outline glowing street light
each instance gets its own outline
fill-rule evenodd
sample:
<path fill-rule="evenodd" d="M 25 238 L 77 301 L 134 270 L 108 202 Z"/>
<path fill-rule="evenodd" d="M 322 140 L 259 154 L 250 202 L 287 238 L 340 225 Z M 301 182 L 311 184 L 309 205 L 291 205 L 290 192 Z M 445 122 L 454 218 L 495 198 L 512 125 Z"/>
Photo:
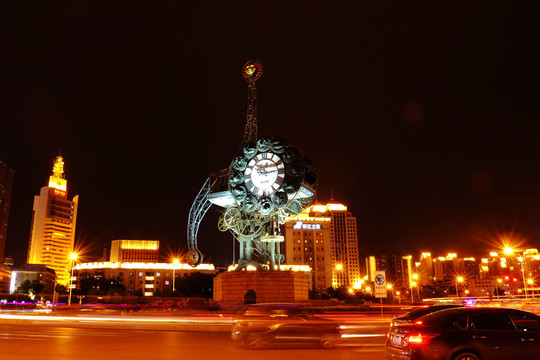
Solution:
<path fill-rule="evenodd" d="M 527 281 L 527 283 L 530 287 L 532 290 L 532 299 L 535 300 L 535 296 L 534 281 L 533 279 L 529 278 Z"/>
<path fill-rule="evenodd" d="M 419 299 L 420 301 L 419 285 L 420 285 L 419 276 L 417 273 L 414 273 L 412 276 L 414 280 L 413 285 L 414 286 L 416 286 L 417 290 L 418 301 Z"/>
<path fill-rule="evenodd" d="M 497 283 L 500 284 L 502 283 L 502 279 L 498 278 L 496 284 L 495 282 L 495 287 L 497 298 L 499 298 L 498 288 Z"/>
<path fill-rule="evenodd" d="M 70 254 L 71 264 L 71 274 L 69 284 L 69 291 L 68 306 L 72 305 L 71 304 L 72 292 L 72 287 L 73 287 L 72 283 L 74 276 L 73 278 L 74 262 L 75 262 L 77 258 L 77 254 L 76 253 L 72 253 Z"/>
<path fill-rule="evenodd" d="M 393 296 L 393 303 L 395 303 L 395 295 L 392 284 L 387 284 L 387 289 L 391 291 Z"/>
<path fill-rule="evenodd" d="M 340 263 L 336 263 L 334 267 L 332 285 L 334 287 L 342 286 L 343 284 L 342 274 L 339 274 L 342 272 L 343 268 L 343 264 Z"/>
<path fill-rule="evenodd" d="M 522 276 L 524 290 L 526 299 L 528 298 L 527 285 L 527 283 L 525 279 L 524 262 L 524 256 L 514 249 L 513 249 L 509 247 L 505 247 L 504 250 L 503 250 L 505 254 L 510 255 L 516 254 L 519 256 L 518 259 L 520 261 Z"/>
<path fill-rule="evenodd" d="M 463 277 L 459 276 L 456 279 L 456 300 L 459 296 L 458 289 L 458 285 L 459 283 L 463 283 L 464 279 Z"/>
<path fill-rule="evenodd" d="M 173 292 L 175 292 L 175 270 L 179 263 L 179 259 L 174 259 L 173 262 Z"/>

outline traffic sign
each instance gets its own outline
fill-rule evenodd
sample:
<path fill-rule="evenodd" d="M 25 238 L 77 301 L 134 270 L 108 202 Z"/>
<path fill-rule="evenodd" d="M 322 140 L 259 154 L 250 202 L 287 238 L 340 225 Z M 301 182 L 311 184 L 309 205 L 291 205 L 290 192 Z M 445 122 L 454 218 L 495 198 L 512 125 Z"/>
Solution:
<path fill-rule="evenodd" d="M 387 286 L 386 282 L 385 271 L 376 271 L 374 272 L 375 276 L 375 297 L 378 298 L 386 298 L 387 296 Z"/>

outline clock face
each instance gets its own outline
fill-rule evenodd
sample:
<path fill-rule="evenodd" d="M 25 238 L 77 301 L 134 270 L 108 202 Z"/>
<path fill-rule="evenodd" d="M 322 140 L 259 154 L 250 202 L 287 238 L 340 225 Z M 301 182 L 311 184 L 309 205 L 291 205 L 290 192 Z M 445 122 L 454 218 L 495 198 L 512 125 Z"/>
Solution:
<path fill-rule="evenodd" d="M 281 186 L 283 182 L 285 174 L 285 166 L 280 157 L 273 153 L 268 152 L 258 154 L 248 162 L 245 172 L 245 183 L 248 190 L 253 194 L 259 196 L 267 196 L 278 190 Z"/>

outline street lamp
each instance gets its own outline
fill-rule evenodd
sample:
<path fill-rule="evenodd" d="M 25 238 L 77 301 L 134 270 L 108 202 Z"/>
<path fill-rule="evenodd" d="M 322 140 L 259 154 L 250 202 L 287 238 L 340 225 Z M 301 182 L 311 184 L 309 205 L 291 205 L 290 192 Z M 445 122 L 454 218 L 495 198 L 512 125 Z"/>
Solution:
<path fill-rule="evenodd" d="M 339 273 L 343 270 L 343 264 L 339 263 L 336 263 L 334 267 L 334 278 L 332 282 L 332 286 L 335 288 L 336 288 L 342 285 L 341 277 Z"/>
<path fill-rule="evenodd" d="M 504 253 L 508 255 L 511 255 L 515 253 L 519 256 L 518 260 L 520 260 L 523 284 L 525 294 L 525 298 L 528 299 L 527 284 L 525 280 L 524 261 L 524 256 L 517 251 L 511 248 L 507 247 L 504 248 Z"/>
<path fill-rule="evenodd" d="M 393 296 L 393 303 L 395 303 L 395 296 L 392 284 L 387 284 L 387 289 L 391 291 Z"/>
<path fill-rule="evenodd" d="M 532 298 L 534 302 L 535 299 L 535 295 L 534 280 L 530 278 L 527 280 L 528 286 L 529 284 L 531 291 L 532 289 Z"/>
<path fill-rule="evenodd" d="M 464 280 L 464 278 L 460 276 L 459 275 L 456 279 L 456 300 L 459 296 L 458 287 L 458 283 L 462 283 Z"/>
<path fill-rule="evenodd" d="M 413 286 L 416 286 L 417 290 L 417 294 L 418 300 L 420 300 L 419 285 L 420 285 L 419 276 L 420 275 L 416 274 L 417 273 L 413 274 L 413 278 L 415 281 L 414 280 Z"/>
<path fill-rule="evenodd" d="M 498 288 L 497 283 L 501 284 L 502 283 L 502 279 L 499 278 L 495 284 L 495 286 L 497 298 L 499 298 Z"/>
<path fill-rule="evenodd" d="M 71 306 L 72 288 L 73 287 L 72 283 L 73 277 L 74 263 L 77 258 L 77 254 L 76 253 L 72 253 L 70 254 L 71 264 L 71 274 L 69 284 L 69 291 L 68 306 Z"/>
<path fill-rule="evenodd" d="M 175 270 L 177 266 L 179 263 L 179 259 L 174 259 L 173 262 L 173 292 L 175 292 Z"/>

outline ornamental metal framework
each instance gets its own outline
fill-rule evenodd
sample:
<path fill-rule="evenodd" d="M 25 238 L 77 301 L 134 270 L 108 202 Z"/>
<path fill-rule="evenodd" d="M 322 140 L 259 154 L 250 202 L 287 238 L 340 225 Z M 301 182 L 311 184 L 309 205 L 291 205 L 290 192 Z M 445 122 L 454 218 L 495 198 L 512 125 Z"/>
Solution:
<path fill-rule="evenodd" d="M 197 234 L 202 219 L 212 204 L 220 206 L 223 210 L 217 225 L 221 231 L 231 231 L 235 238 L 240 243 L 237 271 L 252 265 L 261 270 L 278 268 L 284 257 L 280 250 L 280 244 L 284 239 L 281 233 L 281 226 L 289 216 L 297 215 L 312 203 L 316 193 L 317 181 L 316 171 L 311 161 L 303 152 L 287 143 L 284 139 L 270 136 L 257 138 L 256 80 L 260 78 L 263 70 L 262 63 L 257 60 L 250 60 L 243 66 L 243 77 L 248 83 L 248 104 L 246 125 L 240 152 L 233 160 L 228 168 L 212 173 L 208 178 L 199 192 L 190 210 L 188 221 L 188 263 L 195 266 L 202 262 L 203 256 L 197 245 Z"/>

